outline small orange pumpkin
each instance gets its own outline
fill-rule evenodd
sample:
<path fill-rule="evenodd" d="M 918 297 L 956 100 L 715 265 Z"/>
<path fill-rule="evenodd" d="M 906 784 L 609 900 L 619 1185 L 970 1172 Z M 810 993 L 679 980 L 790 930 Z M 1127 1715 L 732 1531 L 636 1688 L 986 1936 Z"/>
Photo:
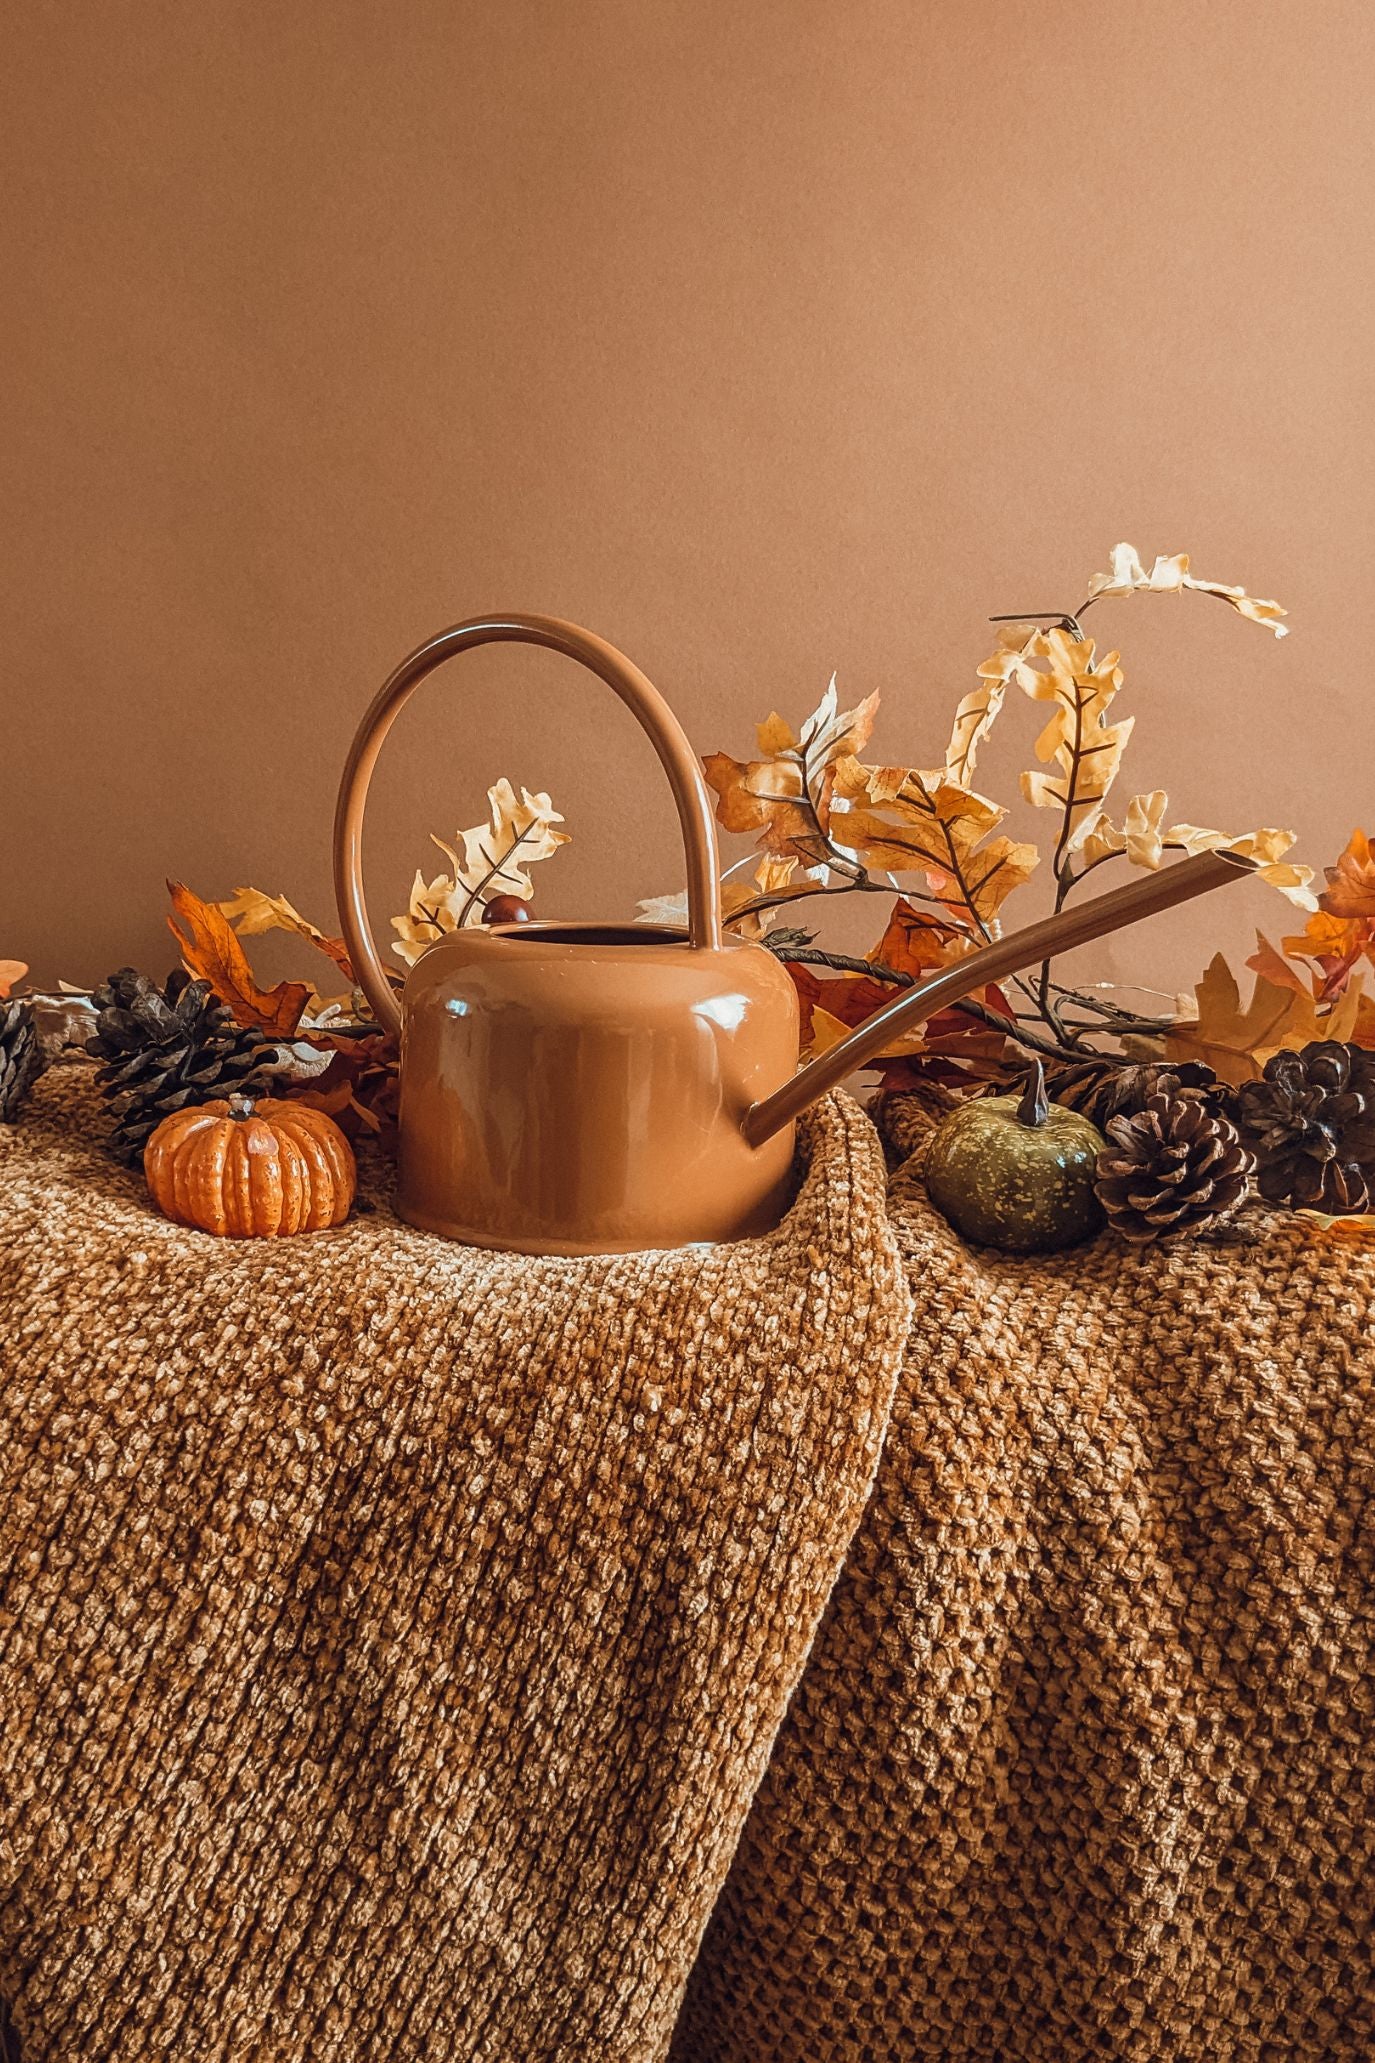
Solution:
<path fill-rule="evenodd" d="M 270 1238 L 337 1225 L 346 1218 L 356 1190 L 356 1163 L 348 1141 L 329 1115 L 295 1101 L 270 1098 L 257 1103 L 238 1095 L 173 1112 L 159 1124 L 144 1149 L 145 1176 L 154 1201 L 170 1220 L 228 1238 Z"/>

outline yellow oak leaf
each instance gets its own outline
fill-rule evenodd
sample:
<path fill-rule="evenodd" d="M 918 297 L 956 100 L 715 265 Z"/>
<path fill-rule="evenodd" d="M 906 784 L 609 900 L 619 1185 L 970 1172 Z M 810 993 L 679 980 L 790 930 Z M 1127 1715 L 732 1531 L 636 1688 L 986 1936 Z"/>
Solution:
<path fill-rule="evenodd" d="M 28 965 L 16 960 L 0 959 L 0 1000 L 8 998 L 14 989 L 28 973 Z"/>
<path fill-rule="evenodd" d="M 976 766 L 978 752 L 1003 707 L 1007 685 L 1027 663 L 1023 656 L 1023 646 L 1036 634 L 1035 625 L 1001 626 L 996 651 L 977 668 L 979 685 L 963 697 L 956 709 L 946 753 L 945 774 L 950 781 L 967 787 Z"/>
<path fill-rule="evenodd" d="M 857 801 L 837 810 L 832 824 L 835 838 L 870 864 L 892 873 L 920 869 L 933 892 L 953 911 L 967 911 L 982 930 L 995 919 L 1006 896 L 1029 877 L 1040 859 L 1036 847 L 1003 837 L 984 843 L 1006 813 L 986 798 L 947 779 L 944 772 L 891 768 L 868 769 L 846 761 L 839 771 L 846 794 L 867 794 L 869 802 Z"/>

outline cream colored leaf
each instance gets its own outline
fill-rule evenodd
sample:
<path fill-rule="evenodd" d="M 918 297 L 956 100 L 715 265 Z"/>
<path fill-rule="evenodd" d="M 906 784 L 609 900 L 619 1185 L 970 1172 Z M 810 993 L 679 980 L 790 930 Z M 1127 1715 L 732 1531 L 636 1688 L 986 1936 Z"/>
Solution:
<path fill-rule="evenodd" d="M 407 913 L 390 920 L 397 936 L 392 948 L 396 956 L 409 966 L 414 964 L 428 947 L 458 924 L 455 905 L 455 884 L 450 876 L 442 875 L 427 883 L 418 869 L 413 884 Z"/>
<path fill-rule="evenodd" d="M 273 896 L 255 888 L 238 887 L 233 897 L 220 902 L 219 908 L 242 936 L 260 935 L 276 929 L 311 937 L 319 935 L 315 927 L 309 924 L 284 896 Z"/>
<path fill-rule="evenodd" d="M 1054 772 L 1027 771 L 1021 775 L 1021 789 L 1025 799 L 1037 808 L 1054 808 L 1065 813 L 1069 829 L 1065 850 L 1076 851 L 1090 837 L 1099 818 L 1099 806 L 1115 780 L 1135 721 L 1133 716 L 1116 725 L 1096 724 L 1084 727 L 1077 743 L 1071 728 L 1066 728 L 1053 740 L 1047 731 L 1041 740 L 1051 744 L 1057 765 Z"/>
<path fill-rule="evenodd" d="M 1127 858 L 1134 864 L 1153 870 L 1160 866 L 1163 848 L 1162 825 L 1169 798 L 1164 790 L 1157 790 L 1131 797 L 1124 820 L 1124 841 Z"/>
<path fill-rule="evenodd" d="M 522 787 L 518 798 L 509 780 L 504 777 L 488 789 L 489 821 L 458 834 L 463 857 L 436 837 L 434 842 L 451 857 L 456 884 L 478 899 L 478 906 L 464 921 L 481 921 L 481 905 L 501 894 L 528 901 L 534 890 L 526 870 L 531 864 L 548 858 L 568 841 L 568 834 L 556 828 L 564 822 L 546 793 L 533 793 Z"/>
<path fill-rule="evenodd" d="M 1271 827 L 1236 836 L 1188 824 L 1177 824 L 1164 832 L 1165 844 L 1192 854 L 1213 850 L 1229 850 L 1257 862 L 1257 876 L 1298 906 L 1308 910 L 1317 909 L 1317 903 L 1309 885 L 1314 877 L 1314 869 L 1285 861 L 1281 858 L 1294 845 L 1296 834 L 1288 830 Z"/>
<path fill-rule="evenodd" d="M 1277 602 L 1252 597 L 1240 586 L 1209 581 L 1191 574 L 1188 554 L 1159 555 L 1148 572 L 1133 546 L 1123 543 L 1113 548 L 1109 572 L 1093 576 L 1089 586 L 1090 597 L 1121 597 L 1135 591 L 1159 593 L 1181 592 L 1187 589 L 1206 593 L 1225 601 L 1242 616 L 1271 630 L 1277 638 L 1287 635 L 1286 612 Z"/>
<path fill-rule="evenodd" d="M 456 846 L 434 835 L 431 841 L 448 857 L 452 871 L 427 882 L 417 870 L 406 915 L 391 919 L 396 936 L 392 951 L 407 964 L 413 964 L 429 945 L 448 932 L 481 923 L 485 904 L 501 894 L 528 901 L 534 890 L 526 869 L 568 842 L 568 834 L 556 828 L 563 820 L 547 794 L 515 789 L 504 776 L 488 790 L 489 820 L 457 834 Z"/>
<path fill-rule="evenodd" d="M 686 928 L 688 921 L 687 891 L 680 891 L 675 894 L 642 899 L 637 902 L 636 922 L 679 928 Z"/>
<path fill-rule="evenodd" d="M 1092 864 L 1125 850 L 1125 834 L 1101 806 L 1096 814 L 1089 819 L 1084 830 L 1079 849 L 1086 862 Z"/>
<path fill-rule="evenodd" d="M 879 704 L 880 696 L 876 691 L 850 710 L 839 711 L 836 678 L 833 674 L 821 701 L 802 727 L 797 746 L 811 780 L 822 770 L 842 757 L 857 755 L 869 739 Z"/>

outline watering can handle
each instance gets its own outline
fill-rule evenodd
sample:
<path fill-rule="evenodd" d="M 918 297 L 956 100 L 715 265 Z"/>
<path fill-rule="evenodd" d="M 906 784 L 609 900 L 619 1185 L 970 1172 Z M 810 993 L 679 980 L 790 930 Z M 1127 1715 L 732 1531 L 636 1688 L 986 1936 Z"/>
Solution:
<path fill-rule="evenodd" d="M 397 1035 L 401 1026 L 401 1008 L 378 953 L 366 907 L 362 878 L 362 831 L 365 805 L 373 768 L 388 730 L 417 684 L 444 660 L 471 647 L 498 642 L 533 644 L 561 652 L 595 673 L 615 691 L 647 733 L 669 778 L 682 830 L 687 868 L 688 932 L 692 947 L 716 948 L 722 945 L 716 838 L 711 803 L 695 755 L 677 719 L 649 680 L 617 649 L 588 631 L 556 618 L 511 614 L 468 620 L 431 638 L 401 663 L 378 692 L 352 744 L 341 782 L 334 829 L 334 876 L 340 918 L 355 977 L 385 1030 Z"/>

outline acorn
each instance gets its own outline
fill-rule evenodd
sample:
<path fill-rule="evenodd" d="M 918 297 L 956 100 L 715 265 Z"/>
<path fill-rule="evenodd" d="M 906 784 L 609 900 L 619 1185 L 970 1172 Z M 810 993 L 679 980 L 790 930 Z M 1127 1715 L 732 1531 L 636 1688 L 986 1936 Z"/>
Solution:
<path fill-rule="evenodd" d="M 501 894 L 494 897 L 484 906 L 482 920 L 485 925 L 519 924 L 531 922 L 531 914 L 528 903 L 510 894 Z"/>

